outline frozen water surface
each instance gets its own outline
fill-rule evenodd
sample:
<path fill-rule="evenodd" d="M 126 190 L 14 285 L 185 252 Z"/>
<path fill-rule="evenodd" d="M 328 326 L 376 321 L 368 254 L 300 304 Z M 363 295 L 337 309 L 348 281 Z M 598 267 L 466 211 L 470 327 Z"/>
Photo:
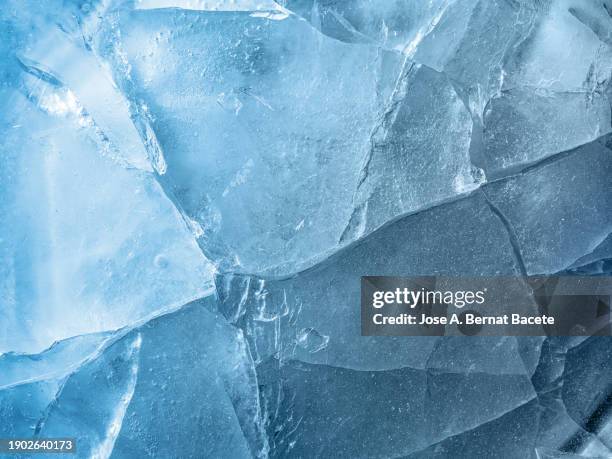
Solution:
<path fill-rule="evenodd" d="M 237 272 L 287 274 L 305 268 L 358 237 L 367 234 L 389 220 L 472 190 L 485 178 L 480 170 L 473 174 L 469 156 L 472 120 L 447 77 L 417 64 L 400 54 L 366 43 L 353 46 L 323 35 L 292 15 L 283 20 L 270 20 L 242 12 L 202 12 L 179 10 L 151 10 L 122 15 L 116 20 L 121 32 L 119 42 L 100 51 L 112 61 L 126 60 L 129 72 L 116 71 L 136 104 L 146 107 L 168 167 L 160 182 L 180 207 L 201 228 L 200 244 L 206 255 Z"/>
<path fill-rule="evenodd" d="M 56 340 L 79 334 L 117 328 L 202 295 L 211 285 L 211 266 L 202 254 L 178 211 L 174 208 L 150 173 L 125 166 L 113 159 L 84 114 L 71 97 L 70 92 L 33 80 L 26 74 L 30 98 L 40 94 L 35 106 L 19 92 L 13 92 L 7 102 L 15 109 L 5 132 L 1 173 L 3 181 L 2 196 L 3 224 L 0 228 L 3 278 L 0 335 L 0 350 L 40 351 Z M 74 109 L 76 113 L 55 113 L 51 112 Z"/>
<path fill-rule="evenodd" d="M 517 277 L 526 274 L 604 275 L 612 272 L 610 75 L 612 70 L 612 9 L 606 3 L 587 0 L 388 0 L 238 0 L 228 1 L 184 0 L 8 1 L 0 9 L 0 437 L 76 437 L 78 457 L 469 457 L 564 458 L 612 457 L 612 415 L 610 411 L 610 340 L 606 338 L 450 337 L 360 337 L 359 278 L 365 275 L 517 275 L 512 293 L 531 301 L 532 291 Z"/>
<path fill-rule="evenodd" d="M 40 355 L 40 359 L 54 359 L 55 372 L 43 374 L 37 380 L 22 380 L 0 388 L 0 409 L 10 422 L 3 422 L 0 432 L 6 436 L 39 434 L 43 437 L 62 437 L 68 432 L 76 438 L 80 454 L 84 457 L 109 457 L 111 453 L 120 457 L 187 457 L 197 452 L 205 457 L 264 457 L 268 452 L 267 442 L 257 421 L 260 416 L 258 395 L 254 369 L 243 335 L 210 310 L 215 303 L 210 298 L 187 305 L 179 311 L 152 320 L 137 328 L 119 332 L 83 361 L 83 350 L 66 345 L 59 349 L 55 347 Z M 31 367 L 33 356 L 24 355 L 10 359 L 13 367 L 20 359 L 22 366 Z M 61 371 L 64 364 L 56 357 L 59 353 L 65 361 L 81 363 L 68 371 Z M 8 362 L 0 359 L 0 368 L 4 369 Z"/>
<path fill-rule="evenodd" d="M 606 137 L 578 148 L 569 155 L 529 170 L 518 176 L 491 185 L 485 193 L 506 218 L 510 231 L 514 233 L 524 259 L 527 272 L 531 274 L 561 271 L 586 254 L 594 251 L 609 235 L 612 229 L 612 183 L 609 176 L 612 171 L 612 152 L 609 148 L 610 137 Z"/>

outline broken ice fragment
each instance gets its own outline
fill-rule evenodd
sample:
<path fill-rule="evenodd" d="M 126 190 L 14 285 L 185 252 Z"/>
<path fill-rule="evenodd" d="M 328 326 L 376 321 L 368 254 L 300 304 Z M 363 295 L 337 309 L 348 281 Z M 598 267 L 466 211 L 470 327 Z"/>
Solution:
<path fill-rule="evenodd" d="M 79 454 L 86 457 L 99 458 L 109 458 L 112 452 L 114 444 L 121 429 L 127 409 L 133 397 L 139 374 L 139 354 L 142 342 L 142 336 L 136 333 L 114 346 L 110 352 L 105 352 L 92 363 L 85 364 L 80 369 L 69 376 L 39 422 L 36 433 L 43 438 L 60 438 L 68 436 L 75 439 Z"/>
<path fill-rule="evenodd" d="M 611 131 L 610 101 L 605 91 L 612 73 L 612 49 L 600 40 L 586 24 L 580 21 L 572 11 L 586 11 L 609 23 L 611 18 L 602 4 L 572 0 L 561 0 L 543 8 L 536 8 L 537 20 L 530 18 L 528 31 L 506 56 L 499 90 L 484 109 L 485 149 L 485 170 L 490 175 L 497 175 L 505 168 L 519 167 L 592 141 Z"/>
<path fill-rule="evenodd" d="M 383 116 L 381 123 L 374 129 L 359 184 L 355 202 L 356 209 L 343 236 L 351 240 L 368 233 L 399 215 L 419 210 L 477 188 L 485 179 L 480 173 L 474 178 L 469 152 L 472 124 L 469 113 L 445 76 L 426 67 L 412 64 L 407 60 L 405 69 L 399 79 L 387 112 Z"/>
<path fill-rule="evenodd" d="M 589 272 L 593 274 L 599 274 L 612 273 L 612 265 L 610 262 L 612 259 L 612 236 L 608 235 L 605 239 L 598 244 L 595 242 L 593 250 L 575 262 L 570 268 L 577 272 Z"/>
<path fill-rule="evenodd" d="M 20 35 L 21 41 L 11 52 L 11 64 L 16 59 L 23 69 L 38 77 L 42 75 L 69 90 L 84 108 L 100 131 L 114 154 L 132 166 L 149 171 L 153 170 L 148 151 L 131 119 L 130 108 L 127 101 L 115 86 L 107 69 L 96 58 L 83 35 L 87 33 L 95 34 L 96 30 L 89 30 L 97 20 L 96 16 L 101 13 L 86 9 L 66 8 L 51 6 L 45 10 L 44 16 L 28 15 L 28 10 L 37 10 L 38 5 L 7 5 L 5 12 L 14 11 L 14 15 L 4 14 L 4 20 L 13 25 L 15 33 L 20 28 L 25 28 Z M 98 5 L 103 9 L 109 5 Z M 90 18 L 88 12 L 95 18 Z"/>
<path fill-rule="evenodd" d="M 520 273 L 520 266 L 503 223 L 491 210 L 481 194 L 401 219 L 371 234 L 360 243 L 352 245 L 311 269 L 286 279 L 266 279 L 222 273 L 215 279 L 221 312 L 244 330 L 257 363 L 277 354 L 281 360 L 293 359 L 359 369 L 378 370 L 408 366 L 421 369 L 429 362 L 439 362 L 429 358 L 438 338 L 421 337 L 417 339 L 381 337 L 360 337 L 360 276 L 369 274 L 403 276 L 441 274 L 454 275 L 516 275 Z M 516 342 L 502 340 L 498 351 L 506 356 L 502 359 L 493 356 L 485 359 L 479 353 L 482 370 L 499 371 L 499 361 L 506 362 L 508 370 L 524 372 L 525 366 Z M 326 347 L 315 353 L 295 344 L 303 335 L 303 329 L 315 329 L 320 335 L 330 337 Z M 529 289 L 517 280 L 516 295 L 529 295 Z M 474 346 L 473 341 L 458 341 L 457 346 Z M 456 359 L 457 366 L 468 365 L 468 360 Z M 260 317 L 269 317 L 269 321 L 262 321 Z M 461 355 L 473 355 L 465 350 Z M 510 359 L 517 361 L 510 366 Z"/>
<path fill-rule="evenodd" d="M 43 379 L 62 378 L 78 367 L 102 349 L 107 340 L 111 338 L 112 334 L 108 332 L 78 336 L 55 343 L 43 353 L 32 355 L 10 352 L 0 355 L 0 388 L 4 388 Z"/>
<path fill-rule="evenodd" d="M 131 99 L 141 101 L 147 106 L 168 167 L 160 182 L 182 210 L 201 227 L 200 247 L 225 270 L 252 273 L 289 274 L 303 269 L 388 221 L 474 189 L 485 180 L 481 172 L 474 177 L 468 155 L 472 124 L 471 117 L 445 75 L 407 61 L 404 56 L 369 45 L 352 46 L 321 35 L 304 21 L 292 16 L 278 22 L 232 12 L 201 12 L 178 10 L 142 10 L 119 18 L 122 33 L 115 48 L 103 55 L 117 68 L 118 56 L 111 51 L 118 47 L 129 64 L 130 72 L 114 72 Z"/>
<path fill-rule="evenodd" d="M 13 434 L 28 437 L 72 437 L 77 439 L 77 450 L 85 457 L 189 457 L 195 450 L 205 457 L 267 457 L 267 443 L 262 431 L 255 373 L 242 334 L 211 311 L 216 307 L 210 297 L 185 306 L 176 312 L 156 318 L 133 330 L 116 334 L 100 353 L 85 361 L 58 381 L 55 377 L 47 379 L 43 373 L 37 382 L 24 381 L 14 387 L 0 390 L 0 413 L 9 416 L 9 427 L 0 422 L 0 435 L 12 435 L 10 427 L 21 428 Z M 28 358 L 24 357 L 20 363 L 29 366 Z M 43 353 L 39 358 L 44 361 L 49 353 Z M 40 395 L 48 387 L 46 398 Z"/>
<path fill-rule="evenodd" d="M 318 352 L 325 348 L 329 341 L 329 336 L 325 336 L 321 335 L 318 331 L 312 328 L 304 328 L 298 332 L 296 341 L 297 345 L 307 350 L 312 353 Z"/>
<path fill-rule="evenodd" d="M 534 398 L 533 387 L 525 376 L 496 375 L 477 373 L 448 373 L 407 368 L 383 371 L 359 371 L 320 364 L 314 365 L 291 361 L 279 366 L 277 361 L 269 360 L 258 367 L 259 379 L 267 409 L 271 416 L 268 431 L 271 441 L 271 454 L 276 457 L 304 457 L 315 448 L 322 457 L 381 457 L 404 456 L 447 438 L 495 421 L 513 408 L 522 406 Z M 507 448 L 516 448 L 514 437 L 497 432 L 498 441 Z M 522 428 L 523 438 L 535 435 L 534 429 Z M 491 451 L 482 441 L 478 446 L 481 451 Z"/>
<path fill-rule="evenodd" d="M 610 180 L 612 156 L 608 145 L 611 139 L 607 136 L 578 148 L 558 159 L 529 170 L 507 180 L 491 184 L 484 192 L 509 222 L 509 229 L 514 233 L 524 260 L 527 274 L 546 274 L 563 270 L 591 251 L 609 234 L 612 227 L 612 186 Z"/>
<path fill-rule="evenodd" d="M 104 346 L 111 334 L 95 334 L 76 337 L 57 343 L 43 353 L 34 355 L 11 353 L 0 354 L 0 419 L 0 435 L 4 438 L 19 437 L 32 438 L 41 425 L 41 421 L 46 415 L 49 406 L 55 399 L 67 376 L 95 357 Z"/>
<path fill-rule="evenodd" d="M 534 454 L 534 446 L 538 443 L 537 430 L 533 428 L 534 420 L 538 419 L 540 408 L 535 400 L 531 400 L 514 409 L 478 426 L 468 429 L 455 435 L 448 436 L 442 440 L 406 456 L 405 459 L 434 458 L 451 457 L 455 458 L 496 457 L 536 458 Z"/>
<path fill-rule="evenodd" d="M 357 49 L 320 35 L 305 22 L 294 17 L 281 21 L 272 21 L 235 12 L 203 12 L 169 10 L 142 10 L 120 17 L 121 34 L 117 46 L 122 49 L 131 69 L 128 96 L 145 103 L 152 117 L 157 138 L 163 150 L 168 168 L 160 182 L 177 203 L 204 231 L 198 242 L 208 256 L 233 269 L 255 272 L 277 269 L 281 272 L 294 271 L 334 249 L 350 216 L 352 198 L 370 132 L 395 82 L 401 62 L 400 57 L 372 46 Z M 124 85 L 128 75 L 118 73 L 119 84 Z M 117 62 L 119 58 L 107 52 L 108 62 Z"/>
<path fill-rule="evenodd" d="M 477 122 L 483 122 L 485 132 L 484 159 L 481 165 L 489 177 L 507 174 L 516 168 L 594 140 L 611 131 L 608 89 L 612 67 L 612 50 L 609 45 L 612 37 L 612 21 L 605 5 L 573 0 L 564 0 L 545 5 L 526 2 L 482 1 L 475 0 L 456 2 L 423 2 L 414 8 L 393 2 L 358 2 L 344 5 L 340 2 L 303 2 L 288 0 L 287 6 L 305 17 L 324 32 L 342 40 L 351 41 L 350 36 L 364 37 L 381 42 L 403 38 L 404 49 L 415 62 L 426 65 L 447 75 Z M 427 28 L 413 28 L 418 23 L 428 24 Z"/>
<path fill-rule="evenodd" d="M 478 128 L 484 122 L 485 134 L 484 157 L 481 165 L 489 177 L 505 175 L 513 169 L 591 141 L 611 131 L 609 108 L 609 83 L 612 72 L 612 23 L 609 10 L 604 4 L 574 0 L 560 0 L 549 4 L 480 0 L 419 2 L 414 5 L 396 1 L 380 2 L 362 1 L 354 2 L 286 0 L 285 6 L 308 20 L 323 33 L 347 42 L 374 42 L 402 50 L 414 61 L 444 73 L 453 83 L 455 89 L 475 119 Z"/>
<path fill-rule="evenodd" d="M 485 170 L 493 178 L 502 174 L 509 174 L 516 170 L 553 154 L 569 150 L 592 141 L 611 130 L 610 102 L 605 96 L 597 96 L 585 91 L 566 92 L 560 93 L 544 91 L 508 90 L 501 97 L 492 99 L 484 113 L 484 141 L 486 149 L 484 163 Z M 554 126 L 550 125 L 550 120 L 554 120 Z"/>
<path fill-rule="evenodd" d="M 610 337 L 591 337 L 576 347 L 568 351 L 563 379 L 562 399 L 570 416 L 586 431 L 596 435 L 598 440 L 602 442 L 608 450 L 607 454 L 612 453 L 612 438 L 610 424 L 612 420 L 612 410 L 610 404 L 611 394 L 609 382 L 611 374 L 609 362 L 612 355 L 612 349 Z M 589 448 L 589 440 L 587 436 L 585 445 L 579 441 L 573 445 L 579 452 Z"/>
<path fill-rule="evenodd" d="M 4 137 L 0 175 L 3 185 L 0 197 L 0 208 L 5 222 L 0 227 L 0 270 L 4 279 L 0 286 L 0 352 L 10 351 L 38 352 L 57 340 L 81 334 L 118 328 L 200 296 L 210 289 L 212 267 L 202 254 L 179 213 L 167 198 L 151 174 L 135 169 L 127 169 L 106 153 L 105 146 L 92 126 L 82 123 L 79 112 L 56 113 L 34 105 L 17 91 L 8 91 L 3 113 L 2 130 Z M 41 89 L 36 94 L 56 95 L 59 102 L 67 93 L 22 72 L 24 81 Z"/>
<path fill-rule="evenodd" d="M 8 387 L 0 389 L 0 416 L 2 420 L 0 424 L 0 434 L 5 438 L 32 438 L 41 419 L 44 415 L 49 405 L 53 400 L 61 386 L 62 380 L 54 379 L 38 381 L 27 384 Z"/>
<path fill-rule="evenodd" d="M 423 38 L 435 25 L 451 2 L 447 0 L 436 0 L 425 2 L 406 2 L 402 0 L 389 0 L 374 2 L 367 0 L 358 0 L 349 2 L 334 0 L 285 0 L 281 3 L 287 9 L 302 16 L 323 33 L 336 39 L 351 43 L 376 43 L 385 48 L 410 52 L 415 49 Z"/>

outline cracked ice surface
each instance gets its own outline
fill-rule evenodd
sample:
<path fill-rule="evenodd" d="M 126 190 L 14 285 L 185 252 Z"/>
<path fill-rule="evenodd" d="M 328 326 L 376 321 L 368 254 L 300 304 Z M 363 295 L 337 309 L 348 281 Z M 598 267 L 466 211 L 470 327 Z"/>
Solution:
<path fill-rule="evenodd" d="M 1 168 L 4 223 L 1 228 L 3 271 L 0 350 L 38 351 L 59 339 L 79 334 L 118 328 L 164 309 L 202 295 L 210 286 L 211 266 L 200 252 L 180 215 L 166 198 L 158 184 L 147 172 L 126 168 L 109 157 L 94 130 L 78 113 L 54 114 L 42 113 L 15 90 L 7 100 L 17 113 L 8 119 Z M 52 105 L 56 110 L 70 110 L 68 93 L 37 82 L 44 101 L 38 100 L 40 108 Z"/>
<path fill-rule="evenodd" d="M 187 457 L 199 450 L 207 457 L 258 457 L 267 455 L 267 442 L 256 422 L 260 415 L 255 375 L 243 335 L 212 312 L 214 303 L 210 297 L 187 305 L 180 310 L 154 319 L 137 328 L 119 333 L 103 342 L 98 338 L 98 348 L 89 354 L 82 348 L 69 345 L 54 347 L 39 356 L 14 356 L 8 361 L 0 357 L 1 372 L 20 361 L 25 368 L 30 367 L 32 358 L 58 360 L 57 372 L 44 374 L 37 380 L 13 378 L 12 385 L 0 386 L 0 410 L 3 420 L 0 429 L 1 436 L 32 436 L 35 432 L 44 437 L 60 437 L 68 432 L 77 439 L 80 457 L 109 457 L 111 453 L 119 457 Z M 77 363 L 69 369 L 62 370 L 59 357 L 65 362 Z M 171 442 L 166 439 L 170 428 L 174 434 Z M 173 427 L 167 424 L 172 419 Z"/>
<path fill-rule="evenodd" d="M 367 337 L 353 338 L 360 335 L 359 308 L 353 307 L 360 302 L 359 274 L 365 270 L 386 275 L 416 276 L 426 273 L 445 275 L 517 275 L 520 271 L 507 235 L 501 222 L 490 210 L 484 198 L 477 194 L 471 198 L 436 208 L 422 215 L 409 216 L 373 234 L 362 243 L 348 248 L 314 268 L 285 280 L 269 280 L 233 275 L 221 275 L 216 284 L 226 317 L 236 323 L 244 323 L 247 334 L 253 341 L 254 359 L 263 360 L 280 352 L 281 358 L 299 358 L 311 362 L 365 369 L 380 370 L 405 366 L 423 368 L 438 338 L 399 339 Z M 329 343 L 324 351 L 312 353 L 295 344 L 299 330 L 310 327 L 329 337 Z M 437 231 L 448 221 L 453 221 L 453 233 Z M 520 294 L 526 287 L 517 284 L 515 293 Z M 507 344 L 510 350 L 515 344 L 511 340 Z M 406 239 L 404 235 L 412 235 L 412 241 Z"/>
<path fill-rule="evenodd" d="M 151 10 L 119 15 L 114 25 L 121 33 L 114 48 L 107 53 L 109 61 L 119 62 L 118 46 L 131 71 L 118 75 L 135 103 L 146 106 L 168 167 L 160 182 L 181 208 L 201 229 L 200 244 L 206 254 L 227 269 L 251 273 L 266 272 L 288 274 L 313 264 L 343 244 L 369 232 L 395 217 L 472 190 L 475 186 L 469 155 L 472 120 L 449 81 L 437 72 L 414 65 L 399 54 L 370 45 L 353 46 L 325 37 L 294 15 L 278 22 L 238 13 L 204 13 L 180 10 Z M 426 112 L 432 105 L 437 111 Z"/>
<path fill-rule="evenodd" d="M 286 7 L 292 8 L 325 34 L 351 43 L 359 36 L 384 46 L 403 50 L 416 61 L 446 74 L 455 84 L 458 92 L 484 131 L 483 152 L 475 161 L 490 176 L 505 175 L 504 169 L 519 168 L 556 153 L 574 148 L 610 132 L 609 94 L 609 75 L 612 68 L 611 36 L 612 26 L 608 7 L 604 4 L 588 0 L 531 1 L 481 0 L 444 0 L 429 2 L 408 2 L 392 0 L 372 8 L 372 2 L 285 0 Z M 555 110 L 562 105 L 565 110 Z"/>
<path fill-rule="evenodd" d="M 53 1 L 5 1 L 0 8 L 0 128 L 3 140 L 0 149 L 0 436 L 77 437 L 79 457 L 608 457 L 612 456 L 612 415 L 610 409 L 610 340 L 605 338 L 449 337 L 359 337 L 359 277 L 363 275 L 432 275 L 611 274 L 610 95 L 612 12 L 608 4 L 587 0 L 436 0 L 432 1 L 242 0 L 145 0 Z M 529 286 L 517 279 L 510 294 L 531 298 Z"/>
<path fill-rule="evenodd" d="M 507 218 L 517 238 L 528 274 L 557 272 L 562 270 L 593 250 L 605 240 L 612 230 L 612 186 L 610 180 L 612 169 L 609 146 L 610 136 L 580 147 L 570 155 L 501 182 L 493 183 L 485 192 Z M 550 235 L 543 239 L 542 234 Z"/>
<path fill-rule="evenodd" d="M 203 295 L 210 287 L 212 267 L 200 251 L 180 214 L 167 198 L 152 174 L 143 143 L 130 119 L 125 101 L 75 37 L 51 24 L 36 24 L 43 37 L 38 41 L 26 35 L 32 43 L 15 45 L 2 62 L 2 72 L 13 77 L 1 89 L 3 142 L 0 168 L 3 223 L 0 227 L 1 259 L 0 351 L 40 351 L 57 340 L 80 334 L 118 328 Z M 88 85 L 76 75 L 80 72 L 93 80 Z M 54 45 L 53 52 L 42 52 L 43 45 Z M 148 167 L 138 167 L 145 160 Z"/>

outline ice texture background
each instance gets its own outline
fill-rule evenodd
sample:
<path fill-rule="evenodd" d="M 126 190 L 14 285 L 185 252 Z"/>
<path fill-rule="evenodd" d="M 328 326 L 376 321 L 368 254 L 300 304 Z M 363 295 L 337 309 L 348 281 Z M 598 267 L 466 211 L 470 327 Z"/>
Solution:
<path fill-rule="evenodd" d="M 360 337 L 359 278 L 363 275 L 612 275 L 612 125 L 611 121 L 612 3 L 586 0 L 4 0 L 0 10 L 0 437 L 76 437 L 78 457 L 108 458 L 179 457 L 548 458 L 612 457 L 612 343 L 609 338 L 447 337 Z M 517 279 L 516 293 L 531 297 L 529 286 Z"/>

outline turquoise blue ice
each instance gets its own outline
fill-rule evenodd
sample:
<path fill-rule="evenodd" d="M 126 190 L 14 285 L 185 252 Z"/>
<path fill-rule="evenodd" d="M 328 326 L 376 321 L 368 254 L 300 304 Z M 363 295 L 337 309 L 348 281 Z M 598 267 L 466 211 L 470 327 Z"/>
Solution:
<path fill-rule="evenodd" d="M 78 457 L 228 457 L 492 457 L 543 458 L 612 456 L 612 416 L 609 405 L 612 344 L 608 339 L 416 337 L 360 337 L 359 278 L 363 275 L 451 275 L 612 274 L 612 138 L 611 134 L 612 6 L 595 0 L 61 0 L 5 0 L 0 9 L 0 437 L 75 437 Z M 517 280 L 517 294 L 531 297 L 531 291 Z"/>

